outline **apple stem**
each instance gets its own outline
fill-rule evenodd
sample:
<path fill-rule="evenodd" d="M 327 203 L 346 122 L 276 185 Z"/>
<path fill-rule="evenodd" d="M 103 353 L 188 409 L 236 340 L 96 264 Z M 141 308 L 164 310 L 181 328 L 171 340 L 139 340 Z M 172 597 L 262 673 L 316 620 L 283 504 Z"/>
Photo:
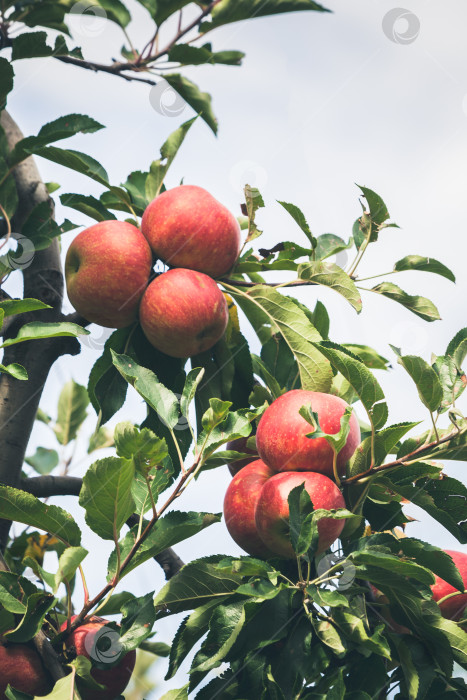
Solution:
<path fill-rule="evenodd" d="M 84 572 L 82 565 L 79 565 L 79 570 L 81 578 L 84 591 L 84 604 L 87 604 L 89 600 L 89 593 L 85 577 Z"/>
<path fill-rule="evenodd" d="M 335 447 L 331 443 L 331 445 L 333 452 L 333 470 L 334 478 L 338 487 L 341 488 L 341 482 L 338 474 L 337 465 L 337 451 Z"/>

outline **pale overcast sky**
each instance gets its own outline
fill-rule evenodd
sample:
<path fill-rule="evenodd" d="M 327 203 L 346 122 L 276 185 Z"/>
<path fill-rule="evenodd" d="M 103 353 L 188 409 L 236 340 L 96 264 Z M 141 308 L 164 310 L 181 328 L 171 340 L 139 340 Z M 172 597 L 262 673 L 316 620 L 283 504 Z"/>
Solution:
<path fill-rule="evenodd" d="M 388 229 L 369 251 L 360 269 L 361 275 L 390 271 L 394 262 L 408 254 L 430 255 L 449 265 L 456 275 L 457 285 L 427 273 L 403 273 L 387 278 L 410 293 L 428 296 L 437 304 L 443 320 L 428 324 L 391 301 L 364 293 L 364 310 L 359 316 L 333 290 L 301 289 L 300 299 L 312 307 L 319 297 L 331 312 L 331 336 L 335 341 L 368 343 L 394 362 L 389 343 L 429 360 L 432 352 L 441 354 L 454 334 L 466 324 L 467 283 L 462 266 L 466 252 L 467 134 L 467 45 L 465 41 L 467 10 L 464 2 L 407 1 L 397 14 L 389 0 L 328 0 L 333 14 L 303 13 L 259 19 L 224 28 L 212 34 L 214 49 L 238 49 L 247 53 L 243 67 L 204 66 L 184 72 L 211 95 L 220 126 L 217 140 L 200 119 L 191 129 L 166 181 L 168 187 L 184 182 L 203 186 L 238 214 L 243 184 L 260 186 L 267 206 L 257 218 L 265 233 L 259 244 L 265 247 L 293 237 L 300 242 L 302 233 L 275 200 L 291 201 L 302 208 L 314 233 L 332 232 L 348 239 L 354 219 L 361 213 L 356 183 L 370 187 L 382 196 L 400 229 Z M 9 101 L 9 109 L 25 133 L 36 133 L 42 124 L 68 112 L 86 113 L 108 127 L 96 135 L 79 136 L 68 142 L 70 147 L 93 154 L 106 168 L 114 185 L 124 181 L 131 170 L 146 170 L 169 133 L 193 114 L 188 106 L 176 117 L 163 116 L 150 105 L 150 87 L 67 66 L 51 59 L 16 62 L 16 89 Z M 390 406 L 389 423 L 426 418 L 414 386 L 398 365 L 389 373 L 377 372 Z M 124 37 L 115 25 L 97 22 L 81 24 L 76 18 L 76 38 L 87 57 L 105 61 L 117 56 Z M 88 372 L 102 349 L 86 347 L 80 358 L 60 358 L 51 375 L 42 404 L 53 414 L 60 387 L 69 377 L 86 384 Z M 177 504 L 177 508 L 220 511 L 229 476 L 226 468 L 206 473 Z M 239 551 L 221 523 L 176 548 L 182 558 Z M 38 160 L 44 180 L 61 182 L 63 191 L 100 195 L 99 185 L 44 160 Z M 421 511 L 409 506 L 406 511 L 421 521 L 410 526 L 409 533 L 443 547 L 463 549 L 453 537 Z M 124 586 L 139 594 L 161 587 L 164 577 L 151 561 L 126 578 Z M 86 570 L 95 592 L 105 572 L 107 546 L 86 530 L 84 542 L 92 547 L 92 563 Z M 135 17 L 129 31 L 139 46 L 145 42 L 149 28 L 144 9 L 135 2 L 127 3 Z M 134 394 L 112 423 L 144 414 L 140 402 Z M 158 640 L 169 642 L 176 628 L 170 618 L 159 625 Z M 88 218 L 57 206 L 57 215 L 87 225 L 92 223 Z M 447 462 L 446 473 L 465 480 L 465 465 Z M 55 446 L 44 428 L 38 430 L 33 445 Z M 84 521 L 73 499 L 59 501 Z M 183 685 L 183 672 L 163 690 Z M 103 334 L 94 326 L 91 333 L 98 347 Z M 84 461 L 71 472 L 79 476 L 90 461 Z M 243 328 L 254 349 L 258 347 L 251 331 Z M 165 660 L 156 667 L 161 678 L 167 669 Z M 74 233 L 63 238 L 65 250 Z M 154 700 L 163 693 L 156 690 L 149 698 Z M 86 426 L 92 431 L 94 417 Z"/>

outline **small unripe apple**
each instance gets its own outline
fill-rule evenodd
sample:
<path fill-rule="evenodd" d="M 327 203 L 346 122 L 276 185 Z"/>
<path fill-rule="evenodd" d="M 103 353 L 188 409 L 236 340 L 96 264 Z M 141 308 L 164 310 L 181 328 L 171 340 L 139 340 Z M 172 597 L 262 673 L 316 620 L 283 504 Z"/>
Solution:
<path fill-rule="evenodd" d="M 256 505 L 255 520 L 258 533 L 265 544 L 272 552 L 286 558 L 296 558 L 289 536 L 289 510 L 288 497 L 291 491 L 300 484 L 304 484 L 312 502 L 315 510 L 322 509 L 328 510 L 345 508 L 345 501 L 336 483 L 322 474 L 314 472 L 282 472 L 271 477 L 263 485 Z M 318 523 L 319 542 L 317 552 L 322 553 L 338 538 L 344 527 L 345 520 L 339 519 L 323 518 Z M 243 470 L 235 478 L 241 477 Z"/>
<path fill-rule="evenodd" d="M 312 411 L 317 413 L 321 429 L 328 434 L 337 434 L 340 429 L 340 421 L 348 404 L 340 398 L 326 393 L 301 390 L 292 390 L 277 398 L 266 410 L 259 421 L 256 440 L 259 455 L 275 472 L 303 471 L 310 472 L 319 472 L 331 478 L 333 477 L 333 450 L 324 437 L 313 439 L 305 436 L 313 431 L 313 427 L 298 413 L 302 406 L 311 404 Z M 357 418 L 353 412 L 349 422 L 350 430 L 346 443 L 337 456 L 337 469 L 339 476 L 345 472 L 345 465 L 360 442 L 360 430 Z"/>
<path fill-rule="evenodd" d="M 16 690 L 35 696 L 43 696 L 48 694 L 52 690 L 53 684 L 51 679 L 44 667 L 38 653 L 32 648 L 23 644 L 14 644 L 6 646 L 0 644 L 0 700 L 6 700 L 5 691 L 9 683 Z"/>
<path fill-rule="evenodd" d="M 467 593 L 461 593 L 455 588 L 439 577 L 435 575 L 436 583 L 432 585 L 433 599 L 437 602 L 448 595 L 456 593 L 457 594 L 440 603 L 441 614 L 446 618 L 457 621 L 461 619 L 467 606 Z M 450 550 L 444 550 L 453 560 L 459 571 L 466 588 L 467 588 L 467 553 Z"/>
<path fill-rule="evenodd" d="M 118 633 L 113 629 L 107 626 L 108 621 L 102 618 L 94 616 L 74 630 L 65 640 L 66 649 L 74 656 L 83 656 L 91 660 L 92 664 L 98 663 L 101 668 L 92 668 L 91 675 L 96 682 L 104 686 L 102 690 L 91 688 L 78 679 L 78 687 L 82 700 L 112 700 L 122 694 L 129 682 L 135 666 L 136 654 L 135 650 L 123 654 L 120 646 Z M 65 631 L 67 626 L 66 622 L 61 626 L 61 631 Z M 107 662 L 109 666 L 107 669 L 103 667 Z"/>
<path fill-rule="evenodd" d="M 247 446 L 248 437 L 241 437 L 227 443 L 225 449 L 252 455 L 250 458 L 246 457 L 246 458 L 237 460 L 233 462 L 228 463 L 229 470 L 232 476 L 234 476 L 244 467 L 258 459 L 257 451 Z"/>
<path fill-rule="evenodd" d="M 149 342 L 160 351 L 173 357 L 186 358 L 209 349 L 221 338 L 225 331 L 228 321 L 228 308 L 224 295 L 211 277 L 197 271 L 180 268 L 176 268 L 159 275 L 147 288 L 140 304 L 140 321 L 142 329 Z"/>
<path fill-rule="evenodd" d="M 155 254 L 170 266 L 192 269 L 216 277 L 222 276 L 232 268 L 239 255 L 241 243 L 240 227 L 236 219 L 229 210 L 214 198 L 209 192 L 198 186 L 182 185 L 166 191 L 155 198 L 147 207 L 142 218 L 142 231 Z"/>
<path fill-rule="evenodd" d="M 148 283 L 152 267 L 152 253 L 146 240 L 138 228 L 126 222 L 112 220 L 100 222 L 84 230 L 73 240 L 68 250 L 65 263 L 65 272 L 68 296 L 72 305 L 80 315 L 89 321 L 106 327 L 117 328 L 125 327 L 136 321 L 139 304 Z"/>
<path fill-rule="evenodd" d="M 255 509 L 263 486 L 274 473 L 262 461 L 257 459 L 243 468 L 233 478 L 226 492 L 224 502 L 224 516 L 227 529 L 236 543 L 249 554 L 263 558 L 273 556 L 260 537 L 257 531 L 255 521 Z"/>

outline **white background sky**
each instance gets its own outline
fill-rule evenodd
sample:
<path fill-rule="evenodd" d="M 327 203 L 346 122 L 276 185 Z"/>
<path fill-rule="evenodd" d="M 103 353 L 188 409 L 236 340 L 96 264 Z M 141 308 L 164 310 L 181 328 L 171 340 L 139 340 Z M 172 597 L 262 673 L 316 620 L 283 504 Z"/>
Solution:
<path fill-rule="evenodd" d="M 261 188 L 267 207 L 257 216 L 264 233 L 260 247 L 291 239 L 306 244 L 302 233 L 275 200 L 286 200 L 301 206 L 315 235 L 330 231 L 348 239 L 354 219 L 361 213 L 356 182 L 378 191 L 401 229 L 388 229 L 368 253 L 360 269 L 361 276 L 389 271 L 395 261 L 411 253 L 436 257 L 453 269 L 458 284 L 426 273 L 401 273 L 387 278 L 409 292 L 428 296 L 437 304 L 443 320 L 428 324 L 396 304 L 372 294 L 363 294 L 364 310 L 359 316 L 335 292 L 313 288 L 301 291 L 299 298 L 311 307 L 321 298 L 331 314 L 331 336 L 334 341 L 368 343 L 394 362 L 389 343 L 429 360 L 432 352 L 441 354 L 454 334 L 466 324 L 467 283 L 464 275 L 467 175 L 467 46 L 465 42 L 466 8 L 462 0 L 405 2 L 404 7 L 419 19 L 420 34 L 405 46 L 390 40 L 382 30 L 383 18 L 395 5 L 385 0 L 328 0 L 334 14 L 302 13 L 258 19 L 217 30 L 211 37 L 215 49 L 239 49 L 247 54 L 242 68 L 207 66 L 184 71 L 212 96 L 220 126 L 217 140 L 200 119 L 192 128 L 166 180 L 168 188 L 183 181 L 204 187 L 238 214 L 242 187 L 246 182 Z M 98 134 L 75 137 L 68 145 L 91 154 L 105 166 L 114 185 L 124 181 L 131 170 L 147 170 L 167 135 L 193 114 L 189 106 L 176 119 L 156 113 L 149 101 L 150 87 L 67 66 L 49 58 L 15 63 L 16 83 L 8 107 L 26 135 L 36 133 L 43 123 L 72 112 L 88 114 L 108 127 Z M 389 373 L 377 372 L 390 406 L 389 423 L 426 418 L 414 386 L 397 364 Z M 86 57 L 104 61 L 117 56 L 124 37 L 115 25 L 75 20 L 75 36 Z M 87 347 L 79 358 L 62 357 L 51 372 L 42 405 L 53 415 L 60 387 L 71 377 L 83 384 L 102 349 Z M 229 476 L 226 468 L 205 473 L 176 506 L 181 509 L 220 512 Z M 239 553 L 221 523 L 176 548 L 183 560 L 214 553 Z M 44 180 L 62 183 L 61 191 L 100 195 L 100 187 L 94 182 L 41 159 L 38 163 Z M 443 547 L 466 549 L 425 514 L 410 506 L 406 511 L 421 521 L 410 526 L 409 533 Z M 92 550 L 86 570 L 92 593 L 97 591 L 104 577 L 107 547 L 84 526 L 84 544 Z M 164 576 L 151 561 L 127 578 L 122 586 L 138 594 L 161 587 Z M 134 1 L 127 4 L 135 19 L 128 29 L 138 47 L 146 42 L 150 28 L 144 9 Z M 144 415 L 141 403 L 132 391 L 127 405 L 111 423 Z M 169 642 L 176 628 L 170 618 L 159 625 L 158 640 Z M 57 206 L 57 215 L 85 225 L 92 223 L 88 218 Z M 31 445 L 56 446 L 45 428 L 39 428 Z M 449 462 L 445 472 L 465 481 L 465 464 Z M 83 523 L 74 499 L 59 499 Z M 80 450 L 72 474 L 81 475 L 90 460 L 79 463 Z M 183 673 L 163 689 L 183 685 Z M 156 678 L 165 675 L 165 661 L 156 666 Z M 258 349 L 252 331 L 243 328 L 254 349 Z M 408 25 L 400 19 L 394 31 L 405 32 Z M 100 330 L 91 326 L 93 337 L 99 345 Z M 63 237 L 64 251 L 74 235 Z M 162 694 L 161 687 L 148 697 L 155 699 Z M 94 416 L 85 425 L 91 433 Z"/>

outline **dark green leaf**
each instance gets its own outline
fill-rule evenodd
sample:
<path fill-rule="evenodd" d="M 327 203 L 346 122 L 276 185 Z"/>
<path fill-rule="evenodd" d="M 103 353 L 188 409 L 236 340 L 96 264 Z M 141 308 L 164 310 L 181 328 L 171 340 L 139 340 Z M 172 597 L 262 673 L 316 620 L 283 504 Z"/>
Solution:
<path fill-rule="evenodd" d="M 239 51 L 232 51 L 212 52 L 211 44 L 206 44 L 200 47 L 197 47 L 186 44 L 177 44 L 170 49 L 168 56 L 169 61 L 177 62 L 183 65 L 188 65 L 215 64 L 240 65 L 245 54 Z"/>
<path fill-rule="evenodd" d="M 5 108 L 7 100 L 7 96 L 13 88 L 14 76 L 14 72 L 13 68 L 8 60 L 0 56 L 0 109 L 2 110 Z"/>
<path fill-rule="evenodd" d="M 89 399 L 87 391 L 85 387 L 78 384 L 73 380 L 69 380 L 64 386 L 60 394 L 58 403 L 57 420 L 54 431 L 60 444 L 66 445 L 76 438 L 79 429 L 87 416 L 87 407 L 89 403 Z"/>
<path fill-rule="evenodd" d="M 435 371 L 426 361 L 419 357 L 415 356 L 402 356 L 398 350 L 393 347 L 398 357 L 398 363 L 402 365 L 416 384 L 420 399 L 430 412 L 436 411 L 440 405 L 443 397 L 443 390 L 438 377 Z"/>
<path fill-rule="evenodd" d="M 114 214 L 104 207 L 101 201 L 90 195 L 88 196 L 80 194 L 68 193 L 60 195 L 60 200 L 63 205 L 74 209 L 92 218 L 98 222 L 108 220 L 116 219 Z"/>
<path fill-rule="evenodd" d="M 421 318 L 427 321 L 431 321 L 440 320 L 439 312 L 434 304 L 427 298 L 419 296 L 412 296 L 408 294 L 396 285 L 388 282 L 383 282 L 372 288 L 372 291 L 387 297 L 401 304 Z"/>
<path fill-rule="evenodd" d="M 221 0 L 214 8 L 211 14 L 212 21 L 202 23 L 201 28 L 202 32 L 230 23 L 262 16 L 298 11 L 310 11 L 328 12 L 328 10 L 321 5 L 311 0 Z"/>
<path fill-rule="evenodd" d="M 46 615 L 56 603 L 56 599 L 49 593 L 39 592 L 31 594 L 27 601 L 27 607 L 24 615 L 17 625 L 16 628 L 5 633 L 5 638 L 12 643 L 21 643 L 26 642 L 33 638 L 42 627 Z"/>
<path fill-rule="evenodd" d="M 167 74 L 163 77 L 169 84 L 206 123 L 211 128 L 214 133 L 217 133 L 217 121 L 212 110 L 211 97 L 208 93 L 202 92 L 199 87 L 185 77 L 179 74 Z"/>
<path fill-rule="evenodd" d="M 87 176 L 101 184 L 108 187 L 108 176 L 105 170 L 99 162 L 90 156 L 81 152 L 70 149 L 63 149 L 53 146 L 46 146 L 35 151 L 36 154 L 51 161 L 75 171 Z"/>
<path fill-rule="evenodd" d="M 442 276 L 455 283 L 455 277 L 451 270 L 440 262 L 430 257 L 424 257 L 417 255 L 409 255 L 400 260 L 395 263 L 394 268 L 395 271 L 416 270 L 431 272 Z"/>
<path fill-rule="evenodd" d="M 360 294 L 354 282 L 339 266 L 333 263 L 317 261 L 308 263 L 301 263 L 298 267 L 297 273 L 299 278 L 308 280 L 316 284 L 331 288 L 343 296 L 353 307 L 359 313 L 362 308 L 362 303 Z"/>
<path fill-rule="evenodd" d="M 389 360 L 380 355 L 377 351 L 370 347 L 365 345 L 343 343 L 342 346 L 355 355 L 357 355 L 364 363 L 368 367 L 372 369 L 379 369 L 388 370 Z"/>
<path fill-rule="evenodd" d="M 313 249 L 317 246 L 317 239 L 313 235 L 310 229 L 305 217 L 303 213 L 296 205 L 283 201 L 278 201 L 279 205 L 280 203 L 292 217 L 297 224 L 308 239 Z"/>
<path fill-rule="evenodd" d="M 128 652 L 139 647 L 142 642 L 150 636 L 155 620 L 155 611 L 153 603 L 154 592 L 150 592 L 144 596 L 130 600 L 123 604 L 122 609 L 123 615 L 120 642 L 124 651 Z"/>
<path fill-rule="evenodd" d="M 88 392 L 91 403 L 96 413 L 100 414 L 101 422 L 106 423 L 122 406 L 126 398 L 128 384 L 113 364 L 112 360 L 111 349 L 119 353 L 123 352 L 127 347 L 129 335 L 132 331 L 132 327 L 116 330 L 105 343 L 103 354 L 96 362 L 91 370 L 89 377 Z"/>
<path fill-rule="evenodd" d="M 213 610 L 218 604 L 218 599 L 214 599 L 199 607 L 183 620 L 174 638 L 170 653 L 169 666 L 166 677 L 166 680 L 173 677 L 178 670 L 183 661 L 190 652 L 198 640 L 207 632 L 210 620 Z"/>
<path fill-rule="evenodd" d="M 402 438 L 408 432 L 419 424 L 418 421 L 413 423 L 402 423 L 387 427 L 375 434 L 374 441 L 374 466 L 381 465 L 386 457 Z M 371 437 L 367 437 L 358 447 L 349 462 L 347 476 L 353 476 L 361 473 L 370 468 L 372 459 L 371 448 Z"/>
<path fill-rule="evenodd" d="M 185 122 L 175 131 L 171 134 L 161 147 L 160 152 L 161 158 L 155 161 L 151 164 L 150 169 L 145 181 L 145 195 L 147 200 L 150 201 L 156 197 L 160 192 L 165 177 L 176 155 L 182 144 L 189 129 L 196 120 L 196 117 Z"/>

